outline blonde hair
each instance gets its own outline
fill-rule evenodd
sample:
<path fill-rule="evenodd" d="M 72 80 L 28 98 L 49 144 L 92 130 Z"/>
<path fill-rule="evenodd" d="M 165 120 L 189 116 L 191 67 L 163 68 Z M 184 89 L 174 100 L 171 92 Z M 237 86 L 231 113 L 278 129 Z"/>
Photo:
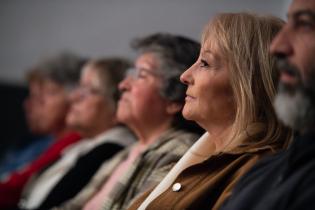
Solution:
<path fill-rule="evenodd" d="M 211 36 L 219 48 L 222 58 L 227 64 L 230 76 L 230 83 L 233 90 L 236 111 L 235 120 L 232 127 L 232 139 L 239 135 L 248 128 L 249 125 L 256 122 L 263 122 L 266 126 L 266 134 L 261 141 L 255 143 L 255 145 L 259 144 L 263 145 L 266 144 L 279 143 L 282 139 L 285 143 L 290 138 L 291 132 L 280 123 L 277 118 L 273 106 L 273 102 L 279 77 L 278 71 L 276 71 L 274 58 L 269 54 L 269 47 L 272 40 L 285 22 L 279 18 L 271 16 L 260 16 L 248 13 L 223 13 L 216 16 L 205 28 L 202 37 L 202 45 L 209 42 L 209 37 Z"/>

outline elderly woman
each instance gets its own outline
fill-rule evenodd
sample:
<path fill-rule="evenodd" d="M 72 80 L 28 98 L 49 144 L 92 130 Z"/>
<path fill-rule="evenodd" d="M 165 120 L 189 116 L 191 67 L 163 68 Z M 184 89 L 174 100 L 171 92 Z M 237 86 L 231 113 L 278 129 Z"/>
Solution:
<path fill-rule="evenodd" d="M 173 168 L 170 172 L 155 189 L 144 194 L 133 203 L 129 209 L 164 209 L 217 209 L 230 194 L 231 190 L 240 177 L 258 160 L 263 156 L 285 147 L 291 133 L 279 123 L 272 106 L 278 75 L 275 69 L 274 61 L 269 55 L 268 51 L 271 40 L 280 29 L 284 22 L 274 17 L 260 17 L 252 14 L 242 13 L 235 14 L 221 14 L 215 17 L 205 28 L 202 39 L 202 46 L 199 58 L 186 72 L 181 75 L 181 81 L 188 86 L 183 114 L 186 119 L 194 120 L 207 131 Z"/>
<path fill-rule="evenodd" d="M 70 90 L 78 84 L 79 79 L 82 66 L 86 60 L 72 53 L 60 53 L 60 54 L 44 59 L 35 67 L 40 73 L 39 77 L 41 78 L 41 92 L 39 97 L 40 109 L 36 110 L 37 119 L 40 119 L 40 123 L 36 124 L 38 130 L 43 134 L 51 135 L 54 140 L 39 156 L 19 169 L 10 173 L 8 177 L 0 182 L 0 209 L 14 209 L 18 201 L 24 186 L 31 176 L 51 164 L 59 158 L 62 150 L 66 147 L 80 140 L 80 136 L 66 126 L 66 116 L 69 110 L 70 104 Z"/>
<path fill-rule="evenodd" d="M 170 168 L 169 164 L 175 164 L 196 140 L 198 136 L 192 132 L 199 129 L 195 123 L 184 120 L 181 114 L 185 96 L 185 86 L 178 81 L 180 74 L 193 63 L 198 56 L 200 45 L 194 41 L 183 37 L 167 34 L 156 34 L 134 41 L 133 45 L 140 53 L 135 62 L 135 68 L 130 70 L 127 76 L 119 85 L 122 95 L 118 105 L 117 117 L 119 121 L 126 124 L 137 135 L 138 143 L 120 153 L 102 167 L 87 187 L 77 196 L 60 209 L 83 209 L 102 209 L 126 209 L 130 202 L 138 193 L 143 192 L 146 188 L 156 185 L 166 174 Z"/>
<path fill-rule="evenodd" d="M 71 100 L 72 104 L 69 112 L 67 116 L 67 125 L 78 132 L 84 138 L 64 151 L 60 159 L 49 167 L 42 171 L 29 182 L 23 193 L 23 198 L 20 203 L 20 208 L 31 209 L 48 209 L 59 205 L 63 202 L 76 195 L 87 183 L 103 162 L 109 159 L 134 141 L 134 137 L 127 128 L 118 124 L 116 117 L 117 102 L 119 97 L 118 84 L 124 77 L 126 70 L 131 66 L 127 60 L 120 58 L 104 58 L 106 59 L 91 60 L 84 66 L 80 80 L 80 86 L 72 92 Z"/>

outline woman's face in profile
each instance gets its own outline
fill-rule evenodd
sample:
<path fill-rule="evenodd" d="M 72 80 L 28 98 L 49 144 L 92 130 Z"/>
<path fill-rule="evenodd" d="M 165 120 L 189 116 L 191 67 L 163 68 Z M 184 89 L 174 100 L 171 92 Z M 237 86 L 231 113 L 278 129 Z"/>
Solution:
<path fill-rule="evenodd" d="M 134 73 L 129 75 L 119 84 L 119 88 L 122 92 L 122 95 L 119 101 L 118 106 L 117 117 L 119 121 L 126 124 L 131 127 L 135 127 L 143 129 L 149 124 L 158 124 L 167 114 L 167 100 L 162 97 L 159 92 L 161 83 L 161 79 L 158 75 L 158 65 L 159 63 L 155 55 L 151 53 L 145 53 L 136 58 Z"/>
<path fill-rule="evenodd" d="M 231 87 L 229 79 L 229 72 L 226 60 L 222 58 L 222 54 L 213 38 L 208 38 L 202 46 L 199 58 L 192 66 L 181 75 L 181 81 L 188 85 L 186 93 L 185 104 L 183 110 L 183 116 L 187 119 L 196 121 L 201 126 L 207 130 L 212 126 L 219 126 L 222 124 L 234 119 L 235 112 L 232 87 Z"/>
<path fill-rule="evenodd" d="M 64 128 L 66 115 L 69 109 L 69 97 L 67 92 L 64 87 L 49 79 L 43 80 L 42 89 L 42 102 L 40 114 L 41 118 L 40 129 L 45 133 L 53 133 L 58 131 Z"/>
<path fill-rule="evenodd" d="M 83 72 L 80 79 L 80 85 L 76 90 L 72 92 L 71 97 L 71 106 L 70 110 L 67 115 L 67 124 L 81 133 L 82 136 L 86 137 L 93 137 L 99 134 L 105 130 L 112 125 L 113 121 L 112 121 L 115 111 L 112 100 L 108 96 L 105 88 L 101 86 L 101 80 L 96 68 L 93 65 L 89 64 L 83 68 Z"/>

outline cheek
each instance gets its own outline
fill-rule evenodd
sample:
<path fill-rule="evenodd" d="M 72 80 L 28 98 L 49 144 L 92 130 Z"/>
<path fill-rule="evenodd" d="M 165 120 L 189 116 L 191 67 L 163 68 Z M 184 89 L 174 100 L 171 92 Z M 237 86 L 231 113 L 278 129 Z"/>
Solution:
<path fill-rule="evenodd" d="M 142 89 L 134 92 L 133 108 L 142 110 L 145 109 L 153 107 L 156 105 L 159 106 L 161 105 L 161 97 L 158 92 L 157 88 L 148 88 L 146 89 Z"/>
<path fill-rule="evenodd" d="M 183 110 L 183 114 L 186 119 L 193 120 L 198 120 L 198 119 L 208 115 L 209 111 L 210 113 L 212 109 L 212 103 L 215 97 L 214 97 L 212 93 L 208 91 L 207 94 L 201 93 L 200 94 L 196 100 L 192 101 L 186 102 Z"/>
<path fill-rule="evenodd" d="M 205 107 L 206 103 L 206 101 L 203 105 L 204 116 L 206 116 L 214 122 L 227 120 L 231 118 L 235 115 L 235 111 L 234 108 L 235 106 L 233 98 L 233 94 L 231 89 L 227 87 L 223 87 L 219 89 L 218 88 L 215 92 L 213 91 L 211 96 L 207 98 L 209 105 Z"/>
<path fill-rule="evenodd" d="M 105 99 L 99 99 L 99 98 L 85 104 L 85 110 L 87 110 L 87 116 L 91 121 L 92 122 L 103 120 L 104 118 L 109 117 L 108 114 L 110 110 L 109 109 L 109 103 L 104 100 Z"/>
<path fill-rule="evenodd" d="M 83 101 L 79 102 L 80 103 L 74 105 L 74 109 L 76 113 L 76 114 L 81 115 L 86 115 L 86 113 L 89 113 L 94 111 L 95 109 L 95 104 L 94 106 L 93 102 L 87 101 Z"/>
<path fill-rule="evenodd" d="M 50 115 L 50 118 L 59 119 L 63 119 L 68 111 L 69 107 L 69 105 L 65 99 L 61 98 L 55 98 L 57 99 L 53 99 L 47 102 L 45 106 L 46 106 L 46 113 L 44 114 Z"/>
<path fill-rule="evenodd" d="M 313 40 L 313 38 L 311 39 L 308 36 L 308 39 L 306 38 L 298 40 L 297 39 L 297 43 L 295 46 L 295 58 L 292 62 L 298 69 L 302 71 L 302 75 L 303 73 L 305 78 L 309 72 L 310 71 L 314 71 L 315 67 L 315 63 L 314 56 L 313 56 L 315 53 L 315 41 L 311 41 L 306 43 L 305 40 L 309 40 Z"/>
<path fill-rule="evenodd" d="M 304 78 L 305 79 L 307 80 L 310 76 L 314 76 L 315 65 L 315 61 L 314 59 L 311 55 L 309 56 L 300 57 L 301 63 L 300 67 L 299 65 L 298 68 L 300 71 L 301 69 L 301 73 Z M 315 51 L 314 53 L 313 56 L 315 53 Z"/>
<path fill-rule="evenodd" d="M 109 121 L 109 108 L 106 108 L 106 104 L 105 104 L 101 102 L 96 102 L 88 108 L 87 119 L 88 117 L 91 122 L 91 123 L 99 121 L 104 121 L 104 119 L 108 118 Z M 94 108 L 91 108 L 92 107 Z"/>
<path fill-rule="evenodd" d="M 184 107 L 183 114 L 186 118 L 192 117 L 190 119 L 197 119 L 211 118 L 216 115 L 220 116 L 220 113 L 228 112 L 231 107 L 232 109 L 232 90 L 228 83 L 215 82 L 211 81 L 206 81 L 208 82 L 203 83 L 198 86 L 198 90 L 197 99 L 190 103 L 186 103 Z"/>

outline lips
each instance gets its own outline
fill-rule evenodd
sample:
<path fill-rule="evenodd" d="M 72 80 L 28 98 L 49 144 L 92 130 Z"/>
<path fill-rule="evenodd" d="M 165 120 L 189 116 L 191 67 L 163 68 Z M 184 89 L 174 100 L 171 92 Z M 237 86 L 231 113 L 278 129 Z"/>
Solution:
<path fill-rule="evenodd" d="M 187 101 L 194 100 L 196 98 L 191 95 L 186 93 L 185 101 L 186 100 Z"/>
<path fill-rule="evenodd" d="M 291 64 L 285 59 L 278 59 L 277 62 L 277 66 L 280 71 L 281 76 L 280 77 L 280 81 L 285 84 L 294 85 L 298 83 L 299 83 L 300 77 L 300 76 L 299 72 L 295 66 Z"/>
<path fill-rule="evenodd" d="M 287 71 L 281 71 L 281 76 L 280 78 L 281 82 L 289 84 L 296 84 L 298 81 L 298 79 L 295 74 L 293 74 Z"/>
<path fill-rule="evenodd" d="M 124 94 L 122 95 L 121 96 L 118 102 L 119 104 L 128 102 L 129 101 L 128 97 Z"/>

